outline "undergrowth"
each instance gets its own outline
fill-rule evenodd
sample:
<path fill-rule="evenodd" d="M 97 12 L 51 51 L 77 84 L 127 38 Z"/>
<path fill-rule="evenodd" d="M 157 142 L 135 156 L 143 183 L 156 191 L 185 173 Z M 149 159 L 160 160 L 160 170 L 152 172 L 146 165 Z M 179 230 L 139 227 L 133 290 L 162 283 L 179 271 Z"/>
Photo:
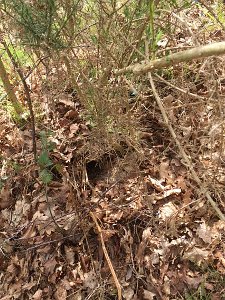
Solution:
<path fill-rule="evenodd" d="M 147 299 L 224 299 L 224 221 L 220 220 L 206 199 L 205 191 L 209 191 L 219 208 L 224 211 L 224 110 L 225 76 L 224 57 L 210 57 L 200 61 L 181 64 L 152 72 L 153 80 L 168 121 L 157 104 L 149 75 L 117 75 L 116 70 L 150 59 L 163 57 L 173 52 L 224 39 L 223 1 L 218 1 L 215 7 L 209 2 L 210 12 L 202 1 L 117 1 L 13 1 L 8 4 L 3 0 L 1 14 L 7 21 L 2 26 L 6 40 L 17 59 L 28 83 L 34 111 L 36 132 L 32 131 L 30 114 L 21 126 L 11 121 L 14 111 L 2 102 L 0 124 L 1 173 L 0 178 L 0 219 L 3 225 L 0 235 L 0 241 L 3 252 L 0 256 L 2 281 L 0 292 L 2 299 L 7 299 L 4 294 L 8 289 L 11 298 L 24 299 L 119 299 L 118 279 L 124 299 L 128 300 Z M 17 97 L 27 112 L 28 103 L 18 76 L 14 74 L 12 67 L 6 59 L 7 69 Z M 177 140 L 191 162 L 191 166 L 187 166 Z M 37 151 L 37 161 L 33 160 L 32 151 L 35 140 Z M 192 175 L 194 170 L 199 178 L 198 183 Z M 171 127 L 175 133 L 175 138 L 171 136 Z"/>

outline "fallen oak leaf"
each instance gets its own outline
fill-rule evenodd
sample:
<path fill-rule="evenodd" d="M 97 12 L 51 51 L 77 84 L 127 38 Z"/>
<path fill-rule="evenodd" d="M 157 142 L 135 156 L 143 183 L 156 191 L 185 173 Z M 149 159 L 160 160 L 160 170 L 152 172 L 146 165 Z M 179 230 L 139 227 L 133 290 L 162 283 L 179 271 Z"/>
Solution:
<path fill-rule="evenodd" d="M 196 231 L 196 233 L 205 243 L 209 243 L 209 245 L 212 241 L 212 236 L 210 227 L 206 225 L 205 221 L 202 221 L 204 222 L 200 224 Z"/>
<path fill-rule="evenodd" d="M 79 129 L 79 125 L 75 124 L 71 124 L 70 127 L 69 139 L 70 137 L 71 139 L 74 135 L 75 134 L 77 133 Z"/>
<path fill-rule="evenodd" d="M 195 263 L 200 266 L 202 262 L 208 258 L 209 256 L 209 251 L 205 250 L 202 249 L 197 247 L 194 247 L 188 251 L 185 252 L 183 256 L 184 259 L 187 259 Z"/>
<path fill-rule="evenodd" d="M 196 277 L 197 276 L 193 277 L 190 277 L 192 276 L 185 275 L 185 281 L 188 285 L 189 287 L 193 289 L 197 289 L 200 284 L 203 280 L 204 279 L 200 276 Z"/>
<path fill-rule="evenodd" d="M 159 173 L 161 180 L 163 180 L 167 179 L 171 177 L 170 165 L 169 160 L 166 160 L 162 162 L 161 163 L 159 167 Z"/>
<path fill-rule="evenodd" d="M 79 116 L 79 115 L 78 111 L 73 109 L 74 110 L 70 110 L 63 116 L 66 118 L 73 119 L 73 120 Z"/>
<path fill-rule="evenodd" d="M 162 206 L 159 210 L 159 217 L 163 219 L 164 221 L 172 216 L 176 213 L 177 213 L 177 209 L 175 205 L 171 202 L 169 202 Z"/>

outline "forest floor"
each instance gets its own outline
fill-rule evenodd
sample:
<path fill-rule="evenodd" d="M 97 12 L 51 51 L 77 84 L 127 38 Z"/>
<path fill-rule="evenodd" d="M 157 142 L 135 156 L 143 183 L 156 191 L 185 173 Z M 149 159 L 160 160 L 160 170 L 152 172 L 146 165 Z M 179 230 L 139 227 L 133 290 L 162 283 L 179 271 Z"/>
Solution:
<path fill-rule="evenodd" d="M 115 275 L 120 283 L 124 299 L 221 299 L 225 298 L 224 285 L 225 261 L 223 245 L 225 222 L 219 220 L 197 188 L 176 152 L 168 131 L 162 124 L 160 114 L 153 106 L 142 112 L 140 119 L 145 129 L 142 139 L 142 147 L 140 153 L 123 143 L 120 150 L 105 154 L 97 159 L 89 157 L 87 152 L 91 128 L 82 118 L 82 108 L 76 96 L 65 94 L 58 95 L 58 104 L 49 112 L 50 118 L 37 123 L 37 139 L 38 152 L 41 153 L 47 140 L 54 144 L 47 157 L 43 158 L 45 167 L 50 160 L 49 168 L 53 177 L 47 187 L 36 177 L 40 167 L 33 163 L 31 131 L 28 124 L 22 130 L 1 115 L 1 149 L 5 164 L 2 168 L 1 177 L 5 180 L 1 192 L 1 284 L 0 293 L 1 299 L 117 299 L 117 290 L 115 284 Z M 49 131 L 55 133 L 44 137 L 43 133 Z M 109 266 L 110 261 L 115 271 L 114 276 Z"/>
<path fill-rule="evenodd" d="M 117 146 L 100 154 L 98 140 L 94 140 L 91 125 L 81 101 L 72 88 L 57 91 L 58 79 L 53 71 L 47 77 L 52 86 L 44 85 L 37 78 L 31 92 L 36 114 L 36 139 L 39 158 L 38 163 L 34 163 L 32 148 L 32 131 L 29 122 L 22 127 L 15 125 L 2 108 L 0 120 L 1 170 L 0 217 L 0 299 L 55 299 L 60 300 L 117 299 L 121 287 L 123 300 L 178 299 L 225 299 L 225 256 L 224 239 L 225 221 L 220 220 L 206 199 L 204 191 L 193 179 L 190 171 L 186 166 L 155 103 L 149 84 L 145 83 L 146 90 L 130 103 L 141 128 L 139 145 L 136 149 L 125 140 L 118 141 Z M 221 124 L 221 108 L 225 100 L 224 57 L 216 64 L 220 69 L 217 94 L 218 103 L 209 97 L 212 80 L 209 68 L 200 78 L 191 74 L 183 74 L 178 66 L 173 71 L 180 75 L 172 81 L 178 86 L 185 86 L 191 92 L 186 94 L 168 85 L 163 81 L 155 77 L 156 84 L 177 133 L 182 139 L 182 146 L 193 158 L 193 167 L 201 178 L 204 188 L 208 189 L 221 210 L 225 211 L 223 190 L 225 185 L 224 168 L 223 131 L 217 131 Z M 224 38 L 218 31 L 215 40 Z M 207 65 L 212 66 L 213 58 Z M 195 68 L 202 68 L 196 63 Z"/>

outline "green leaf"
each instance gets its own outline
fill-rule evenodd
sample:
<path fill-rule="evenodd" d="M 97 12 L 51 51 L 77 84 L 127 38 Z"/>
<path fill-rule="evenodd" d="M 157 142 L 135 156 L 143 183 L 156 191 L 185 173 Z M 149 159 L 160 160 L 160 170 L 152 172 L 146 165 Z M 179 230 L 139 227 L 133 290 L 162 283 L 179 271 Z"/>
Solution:
<path fill-rule="evenodd" d="M 40 177 L 41 181 L 45 184 L 49 184 L 52 180 L 53 178 L 52 174 L 47 170 L 45 169 L 40 172 Z"/>
<path fill-rule="evenodd" d="M 45 168 L 53 165 L 52 161 L 50 159 L 47 151 L 42 151 L 38 159 L 38 163 L 40 167 Z"/>

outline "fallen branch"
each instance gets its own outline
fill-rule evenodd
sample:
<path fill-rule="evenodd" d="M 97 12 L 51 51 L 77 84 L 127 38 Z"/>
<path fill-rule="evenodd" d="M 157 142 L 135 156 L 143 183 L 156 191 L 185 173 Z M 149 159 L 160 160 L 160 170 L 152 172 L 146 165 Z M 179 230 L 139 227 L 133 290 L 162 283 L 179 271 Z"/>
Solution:
<path fill-rule="evenodd" d="M 155 69 L 158 69 L 171 66 L 182 62 L 187 62 L 196 59 L 203 58 L 216 55 L 216 56 L 220 55 L 225 54 L 225 42 L 217 42 L 219 43 L 214 43 L 207 45 L 196 47 L 195 48 L 168 55 L 162 58 L 147 62 L 139 63 L 132 65 L 129 66 L 115 71 L 115 75 L 126 74 L 124 73 L 130 72 L 136 74 L 140 74 L 147 73 Z"/>
<path fill-rule="evenodd" d="M 113 277 L 114 282 L 116 286 L 118 295 L 118 300 L 122 300 L 122 295 L 121 286 L 118 280 L 117 276 L 115 272 L 112 264 L 107 251 L 103 237 L 102 230 L 98 223 L 96 218 L 94 214 L 91 211 L 90 214 L 97 228 L 98 234 L 99 234 L 102 247 L 104 255 L 108 264 L 110 270 Z"/>

